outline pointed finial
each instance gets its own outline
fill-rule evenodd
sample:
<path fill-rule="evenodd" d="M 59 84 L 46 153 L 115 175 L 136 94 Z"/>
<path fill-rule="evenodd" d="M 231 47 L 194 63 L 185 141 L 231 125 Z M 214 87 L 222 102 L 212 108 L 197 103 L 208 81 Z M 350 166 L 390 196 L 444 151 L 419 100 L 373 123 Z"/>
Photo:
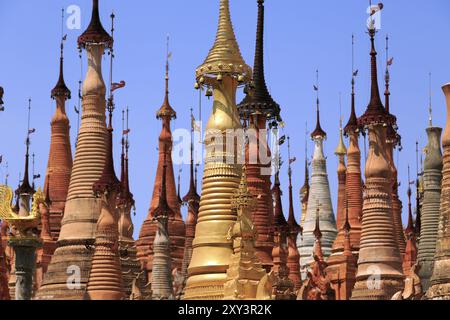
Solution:
<path fill-rule="evenodd" d="M 351 93 L 351 110 L 349 119 L 344 129 L 344 133 L 347 138 L 350 132 L 357 132 L 359 131 L 358 126 L 358 120 L 356 115 L 355 100 L 355 80 L 358 74 L 359 70 L 355 70 L 354 63 L 354 50 L 355 38 L 353 33 L 352 36 L 352 73 L 351 88 L 352 86 Z"/>
<path fill-rule="evenodd" d="M 167 117 L 171 119 L 175 119 L 177 115 L 173 108 L 171 106 L 169 100 L 169 61 L 171 58 L 172 54 L 169 50 L 169 45 L 170 39 L 169 35 L 167 35 L 166 40 L 166 56 L 165 61 L 166 59 L 165 72 L 165 87 L 164 100 L 163 104 L 157 112 L 157 118 L 160 119 Z"/>
<path fill-rule="evenodd" d="M 343 138 L 342 118 L 342 116 L 341 112 L 340 110 L 339 128 L 339 142 L 337 147 L 335 151 L 335 154 L 338 156 L 345 156 L 347 153 L 347 149 L 344 143 Z M 339 101 L 340 109 L 341 111 L 341 92 L 339 95 Z"/>
<path fill-rule="evenodd" d="M 320 71 L 316 70 L 316 85 L 313 86 L 314 90 L 315 92 L 316 90 L 316 127 L 314 131 L 312 132 L 311 137 L 313 139 L 317 138 L 321 139 L 325 139 L 326 138 L 326 134 L 321 127 L 320 122 L 320 112 L 319 91 L 319 72 Z"/>
<path fill-rule="evenodd" d="M 28 121 L 27 128 L 26 147 L 25 162 L 25 166 L 24 177 L 21 184 L 16 191 L 16 195 L 18 196 L 21 194 L 29 194 L 34 193 L 34 188 L 30 185 L 29 180 L 29 148 L 31 143 L 30 140 L 31 134 L 35 132 L 35 129 L 31 129 L 30 127 L 31 115 L 31 102 L 32 102 L 31 98 L 29 98 L 28 103 Z"/>
<path fill-rule="evenodd" d="M 322 239 L 322 234 L 320 228 L 320 206 L 319 202 L 318 202 L 316 210 L 316 219 L 315 228 L 313 233 L 316 239 L 316 240 L 320 241 L 321 237 Z"/>
<path fill-rule="evenodd" d="M 429 127 L 432 127 L 432 74 L 430 71 L 429 76 Z"/>
<path fill-rule="evenodd" d="M 52 99 L 56 99 L 56 97 L 61 96 L 65 98 L 65 100 L 67 100 L 71 98 L 71 93 L 67 86 L 66 85 L 64 80 L 63 63 L 64 57 L 63 59 L 64 43 L 67 39 L 67 35 L 64 35 L 64 7 L 62 10 L 62 20 L 61 31 L 60 54 L 60 61 L 59 76 L 58 81 L 56 85 L 52 90 L 51 93 L 51 97 Z"/>
<path fill-rule="evenodd" d="M 389 55 L 389 37 L 390 36 L 386 35 L 386 62 L 385 81 L 385 104 L 386 112 L 389 113 L 390 111 L 390 92 L 389 88 L 390 82 L 390 77 L 389 68 L 392 63 L 392 60 L 390 60 Z"/>
<path fill-rule="evenodd" d="M 411 187 L 410 172 L 410 168 L 408 164 L 408 188 L 407 192 L 408 200 L 408 224 L 406 230 L 405 230 L 408 237 L 413 233 L 414 233 L 414 224 L 412 212 L 411 196 L 412 194 Z"/>

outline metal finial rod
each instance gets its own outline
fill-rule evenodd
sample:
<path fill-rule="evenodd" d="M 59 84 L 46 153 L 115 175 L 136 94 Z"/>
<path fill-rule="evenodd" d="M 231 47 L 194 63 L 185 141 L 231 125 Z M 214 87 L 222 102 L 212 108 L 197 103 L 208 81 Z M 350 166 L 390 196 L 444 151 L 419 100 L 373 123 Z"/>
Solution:
<path fill-rule="evenodd" d="M 31 112 L 31 98 L 29 98 L 28 103 L 28 117 L 27 130 L 26 147 L 26 155 L 28 158 L 29 152 L 30 140 L 31 128 L 30 130 Z"/>
<path fill-rule="evenodd" d="M 387 33 L 386 35 L 386 64 L 388 67 L 389 53 L 389 37 Z"/>
<path fill-rule="evenodd" d="M 319 111 L 319 71 L 317 68 L 316 73 L 316 91 L 317 101 L 316 99 L 317 105 L 317 111 Z"/>
<path fill-rule="evenodd" d="M 33 153 L 32 156 L 32 175 L 33 179 L 32 179 L 34 183 L 35 177 L 35 153 Z"/>
<path fill-rule="evenodd" d="M 61 18 L 62 18 L 61 23 L 61 38 L 63 38 L 64 32 L 64 22 L 65 12 L 64 8 L 61 9 L 62 13 Z"/>
<path fill-rule="evenodd" d="M 432 74 L 430 71 L 429 76 L 429 126 L 432 127 Z"/>
<path fill-rule="evenodd" d="M 416 142 L 416 168 L 417 178 L 419 175 L 419 144 L 417 140 Z"/>
<path fill-rule="evenodd" d="M 129 135 L 130 131 L 129 124 L 129 108 L 127 105 L 126 112 L 126 139 L 125 143 L 126 153 L 126 158 L 128 161 L 129 146 L 130 148 L 129 139 Z"/>
<path fill-rule="evenodd" d="M 339 122 L 341 132 L 343 128 L 342 113 L 342 94 L 343 93 L 339 92 Z"/>

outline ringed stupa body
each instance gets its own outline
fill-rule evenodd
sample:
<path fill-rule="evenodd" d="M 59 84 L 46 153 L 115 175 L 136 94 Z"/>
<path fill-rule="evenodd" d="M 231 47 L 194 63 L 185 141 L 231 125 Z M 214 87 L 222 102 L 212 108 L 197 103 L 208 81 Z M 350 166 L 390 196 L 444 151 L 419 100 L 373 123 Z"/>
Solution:
<path fill-rule="evenodd" d="M 238 163 L 236 153 L 225 148 L 227 143 L 233 144 L 236 150 L 240 150 L 233 133 L 233 141 L 227 141 L 227 132 L 233 132 L 242 128 L 236 106 L 236 90 L 238 85 L 248 82 L 251 77 L 251 69 L 245 63 L 241 55 L 235 36 L 231 21 L 228 0 L 220 0 L 220 6 L 219 25 L 215 42 L 204 63 L 196 69 L 197 87 L 207 85 L 209 90 L 213 90 L 214 100 L 212 114 L 206 126 L 205 141 L 206 154 L 199 214 L 193 246 L 192 258 L 188 270 L 188 277 L 184 299 L 189 300 L 220 299 L 224 298 L 224 284 L 227 279 L 227 271 L 233 251 L 231 239 L 226 238 L 228 231 L 237 219 L 236 212 L 232 211 L 231 202 L 232 196 L 239 186 L 242 169 L 242 165 Z"/>
<path fill-rule="evenodd" d="M 113 40 L 100 23 L 98 0 L 93 0 L 93 8 L 91 21 L 87 29 L 78 39 L 79 46 L 86 49 L 88 57 L 88 67 L 83 86 L 83 93 L 82 100 L 83 106 L 81 124 L 66 204 L 57 246 L 42 285 L 37 294 L 37 299 L 66 300 L 79 300 L 83 299 L 88 278 L 93 251 L 90 246 L 94 244 L 97 220 L 100 214 L 101 206 L 101 201 L 94 196 L 92 186 L 102 176 L 107 152 L 105 111 L 106 103 L 105 97 L 106 89 L 102 74 L 102 58 L 105 48 L 112 48 Z M 76 275 L 79 275 L 79 282 L 75 281 Z M 73 283 L 67 278 L 73 276 Z"/>
<path fill-rule="evenodd" d="M 442 128 L 434 127 L 430 118 L 430 125 L 426 130 L 428 138 L 428 142 L 425 151 L 425 155 L 423 175 L 423 200 L 420 215 L 420 240 L 418 246 L 418 255 L 417 260 L 420 267 L 418 273 L 420 277 L 423 290 L 428 290 L 430 283 L 430 279 L 433 271 L 434 259 L 438 234 L 440 211 L 441 188 L 443 161 L 441 147 L 441 140 Z"/>

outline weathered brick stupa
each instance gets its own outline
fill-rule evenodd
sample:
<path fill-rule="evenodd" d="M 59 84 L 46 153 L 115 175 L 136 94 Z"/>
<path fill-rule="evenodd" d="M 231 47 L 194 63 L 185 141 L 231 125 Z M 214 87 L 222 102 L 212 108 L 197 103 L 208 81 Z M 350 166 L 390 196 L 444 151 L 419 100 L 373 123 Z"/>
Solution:
<path fill-rule="evenodd" d="M 101 210 L 96 229 L 94 249 L 87 287 L 86 300 L 121 300 L 125 298 L 123 286 L 121 265 L 119 251 L 119 232 L 118 228 L 119 214 L 117 207 L 117 198 L 121 191 L 121 184 L 115 174 L 113 158 L 113 138 L 112 115 L 114 105 L 112 93 L 108 101 L 109 117 L 108 132 L 106 140 L 107 146 L 107 151 L 103 173 L 99 179 L 93 184 L 93 192 L 101 201 Z"/>
<path fill-rule="evenodd" d="M 153 219 L 157 221 L 157 229 L 152 246 L 154 254 L 153 263 L 153 271 L 151 275 L 152 299 L 157 300 L 166 300 L 174 298 L 171 260 L 170 239 L 168 231 L 168 217 L 173 213 L 168 203 L 166 183 L 167 160 L 164 156 L 162 182 L 160 191 L 159 202 L 155 210 Z"/>
<path fill-rule="evenodd" d="M 427 292 L 427 298 L 436 300 L 441 299 L 450 300 L 450 82 L 442 87 L 446 98 L 447 110 L 447 119 L 442 141 L 443 147 L 443 167 L 442 174 L 443 178 L 440 205 L 440 214 L 436 247 L 436 251 L 434 261 L 434 266 L 429 288 Z"/>
<path fill-rule="evenodd" d="M 297 240 L 300 233 L 301 236 L 302 229 L 296 220 L 295 216 L 293 200 L 292 170 L 292 163 L 296 161 L 296 158 L 291 158 L 290 151 L 290 137 L 288 137 L 288 145 L 289 163 L 288 167 L 289 187 L 289 211 L 288 218 L 287 222 L 289 231 L 287 235 L 288 255 L 287 260 L 287 265 L 289 269 L 289 277 L 294 284 L 294 289 L 296 293 L 301 286 L 302 281 L 300 273 L 300 255 L 297 248 Z"/>
<path fill-rule="evenodd" d="M 64 80 L 63 61 L 64 38 L 62 38 L 60 48 L 60 66 L 58 82 L 51 92 L 51 97 L 56 100 L 56 109 L 51 121 L 51 129 L 50 148 L 45 181 L 44 186 L 44 191 L 48 208 L 46 207 L 41 217 L 41 238 L 43 242 L 42 248 L 38 249 L 37 260 L 37 269 L 35 278 L 36 290 L 42 285 L 43 276 L 47 271 L 48 266 L 56 248 L 56 240 L 58 239 L 66 201 L 72 167 L 72 154 L 70 140 L 70 129 L 69 120 L 66 114 L 65 107 L 66 100 L 71 99 L 71 92 L 67 87 Z"/>
<path fill-rule="evenodd" d="M 206 126 L 205 143 L 206 149 L 202 193 L 191 262 L 188 269 L 189 276 L 186 287 L 184 299 L 222 299 L 224 295 L 223 285 L 226 280 L 226 274 L 232 252 L 232 241 L 227 238 L 227 233 L 230 227 L 236 220 L 236 214 L 231 208 L 231 196 L 239 186 L 242 165 L 237 162 L 236 150 L 240 150 L 237 145 L 235 133 L 242 128 L 235 103 L 237 86 L 248 82 L 251 77 L 251 68 L 246 65 L 241 55 L 235 36 L 231 20 L 229 8 L 229 0 L 220 0 L 220 14 L 216 40 L 205 61 L 196 71 L 197 87 L 204 86 L 208 87 L 206 92 L 213 90 L 214 97 L 213 112 Z M 234 146 L 234 150 L 229 150 L 226 144 Z"/>
<path fill-rule="evenodd" d="M 55 112 L 51 120 L 51 132 L 49 156 L 47 166 L 45 186 L 44 193 L 49 195 L 50 204 L 49 211 L 49 225 L 52 238 L 56 240 L 58 239 L 67 196 L 72 168 L 72 155 L 70 139 L 70 127 L 69 120 L 66 114 L 65 105 L 67 100 L 71 98 L 71 92 L 67 87 L 64 80 L 63 63 L 63 39 L 61 43 L 60 69 L 58 82 L 51 92 L 51 96 L 56 102 L 56 107 Z"/>
<path fill-rule="evenodd" d="M 273 262 L 274 264 L 272 270 L 276 278 L 276 282 L 274 286 L 275 291 L 274 298 L 277 300 L 290 300 L 295 299 L 295 284 L 289 277 L 289 267 L 287 267 L 289 250 L 288 245 L 288 236 L 290 232 L 290 229 L 283 212 L 282 201 L 282 194 L 281 185 L 279 177 L 280 166 L 275 174 L 274 185 L 271 191 L 273 200 L 274 214 L 273 232 L 275 244 L 272 251 Z M 279 157 L 278 163 L 281 167 L 281 161 Z"/>
<path fill-rule="evenodd" d="M 191 151 L 190 175 L 189 192 L 183 197 L 182 201 L 188 205 L 188 211 L 186 219 L 186 236 L 185 241 L 184 256 L 180 274 L 182 283 L 181 291 L 177 293 L 180 297 L 182 299 L 184 295 L 185 287 L 188 275 L 188 269 L 192 256 L 193 247 L 192 246 L 195 235 L 195 230 L 197 223 L 200 200 L 195 183 L 194 168 L 194 146 L 193 135 L 194 129 L 192 126 L 191 133 L 191 146 L 190 153 Z"/>
<path fill-rule="evenodd" d="M 318 206 L 320 206 L 320 229 L 322 233 L 322 249 L 325 258 L 328 258 L 331 253 L 332 244 L 336 237 L 337 233 L 337 229 L 331 201 L 330 189 L 326 166 L 326 160 L 323 150 L 323 143 L 326 138 L 326 134 L 321 127 L 320 122 L 319 99 L 317 94 L 317 121 L 315 130 L 312 132 L 311 137 L 315 145 L 312 166 L 311 183 L 308 202 L 308 207 L 303 229 L 303 240 L 299 248 L 300 254 L 301 275 L 304 280 L 306 277 L 306 273 L 313 258 L 312 254 L 315 240 L 314 236 L 315 222 L 316 222 L 315 215 Z M 318 86 L 315 87 L 318 91 Z"/>
<path fill-rule="evenodd" d="M 359 300 L 388 300 L 403 287 L 402 261 L 394 233 L 393 226 L 391 191 L 391 170 L 386 150 L 386 127 L 395 124 L 395 117 L 387 113 L 381 101 L 378 84 L 375 43 L 375 28 L 372 22 L 369 30 L 371 45 L 371 98 L 366 111 L 362 117 L 358 119 L 358 125 L 369 131 L 369 151 L 365 169 L 366 178 L 363 207 L 362 227 L 356 283 L 352 295 L 352 299 Z"/>
<path fill-rule="evenodd" d="M 233 252 L 227 274 L 227 280 L 224 285 L 224 300 L 255 300 L 269 299 L 272 297 L 262 296 L 260 287 L 264 285 L 263 280 L 266 276 L 266 272 L 262 267 L 261 263 L 256 255 L 254 246 L 256 231 L 252 222 L 251 209 L 255 204 L 255 199 L 249 190 L 247 184 L 246 168 L 244 167 L 239 188 L 232 197 L 232 208 L 237 211 L 237 220 L 228 232 L 228 236 L 233 242 Z"/>
<path fill-rule="evenodd" d="M 386 152 L 391 169 L 391 182 L 392 192 L 391 190 L 394 230 L 397 244 L 399 248 L 402 259 L 405 253 L 406 244 L 402 221 L 402 212 L 403 206 L 398 193 L 399 182 L 398 181 L 398 171 L 395 164 L 394 157 L 394 150 L 397 146 L 401 146 L 401 138 L 397 131 L 396 119 L 392 125 L 388 125 L 386 136 Z M 386 64 L 385 81 L 385 103 L 386 113 L 390 115 L 390 91 L 389 87 L 390 83 L 390 77 L 389 68 L 392 63 L 392 59 L 388 60 Z M 386 56 L 388 57 L 388 41 L 389 39 L 386 35 Z"/>
<path fill-rule="evenodd" d="M 412 191 L 409 184 L 407 192 L 408 198 L 408 223 L 405 232 L 407 240 L 406 242 L 405 253 L 403 261 L 403 272 L 406 277 L 410 277 L 413 272 L 413 268 L 416 264 L 417 260 L 417 247 L 416 236 L 414 230 L 414 221 L 412 211 L 411 199 Z M 409 174 L 409 166 L 408 169 L 408 181 L 410 181 Z"/>
<path fill-rule="evenodd" d="M 265 81 L 264 66 L 264 0 L 257 0 L 258 6 L 258 15 L 253 78 L 252 85 L 247 86 L 245 99 L 237 106 L 241 117 L 244 121 L 249 120 L 250 133 L 255 133 L 256 137 L 252 137 L 251 142 L 248 146 L 246 152 L 246 158 L 248 177 L 248 184 L 250 192 L 255 196 L 257 203 L 252 212 L 252 219 L 257 232 L 257 237 L 255 246 L 256 250 L 256 254 L 268 272 L 272 265 L 272 257 L 271 253 L 273 245 L 273 235 L 270 230 L 273 221 L 273 217 L 272 213 L 273 209 L 270 194 L 271 183 L 270 179 L 271 173 L 271 153 L 267 141 L 267 124 L 269 121 L 269 127 L 281 121 L 279 105 L 274 101 L 269 92 Z"/>
<path fill-rule="evenodd" d="M 345 222 L 338 214 L 338 225 L 339 231 L 332 248 L 332 253 L 327 262 L 328 266 L 326 270 L 328 277 L 331 279 L 332 285 L 336 292 L 336 300 L 349 300 L 355 282 L 356 272 L 356 263 L 358 256 L 361 232 L 362 200 L 362 184 L 360 164 L 361 154 L 358 143 L 359 132 L 355 108 L 355 93 L 354 88 L 356 72 L 354 70 L 352 80 L 352 88 L 351 111 L 349 120 L 344 130 L 350 141 L 348 149 L 346 151 L 348 162 L 345 174 L 345 185 L 342 199 L 345 212 L 340 213 L 348 219 L 349 230 L 345 230 Z M 350 241 L 349 248 L 352 255 L 345 255 L 345 247 L 347 235 Z M 343 155 L 345 148 L 339 147 L 337 151 Z M 341 174 L 343 174 L 343 169 L 341 164 Z"/>
<path fill-rule="evenodd" d="M 128 126 L 128 108 L 127 110 L 127 126 L 123 131 L 121 161 L 121 176 L 120 180 L 121 186 L 120 192 L 117 199 L 117 207 L 119 214 L 118 226 L 119 238 L 119 251 L 123 282 L 124 289 L 126 298 L 129 298 L 132 294 L 133 281 L 142 294 L 145 294 L 143 290 L 148 281 L 141 270 L 140 263 L 137 257 L 137 250 L 133 237 L 134 227 L 131 215 L 131 211 L 134 207 L 135 202 L 132 194 L 130 190 L 129 175 L 129 141 L 128 137 L 130 130 Z M 124 117 L 124 110 L 123 112 L 123 119 Z"/>
<path fill-rule="evenodd" d="M 141 228 L 139 237 L 136 243 L 138 252 L 138 257 L 150 274 L 152 270 L 153 249 L 152 248 L 153 240 L 157 230 L 157 224 L 154 219 L 154 212 L 159 203 L 160 193 L 162 182 L 162 176 L 164 156 L 167 160 L 167 179 L 166 183 L 168 204 L 171 209 L 171 214 L 168 218 L 168 225 L 171 242 L 172 267 L 180 270 L 182 264 L 185 241 L 185 225 L 182 219 L 175 181 L 171 152 L 173 143 L 171 129 L 171 120 L 176 118 L 176 113 L 169 103 L 169 52 L 166 63 L 165 88 L 165 95 L 163 104 L 157 112 L 157 118 L 161 120 L 162 124 L 162 129 L 159 137 L 158 158 L 158 164 L 156 173 L 152 198 L 148 215 Z"/>
<path fill-rule="evenodd" d="M 92 191 L 92 186 L 101 176 L 104 169 L 107 149 L 106 136 L 105 108 L 106 104 L 105 95 L 106 89 L 102 75 L 102 56 L 105 49 L 112 47 L 113 40 L 103 27 L 100 21 L 99 12 L 99 0 L 93 0 L 92 18 L 87 30 L 77 39 L 80 47 L 86 49 L 88 57 L 88 69 L 83 85 L 83 105 L 81 125 L 79 132 L 74 164 L 72 170 L 67 199 L 58 242 L 58 247 L 55 251 L 42 285 L 37 294 L 37 299 L 66 300 L 78 300 L 83 299 L 88 278 L 93 251 L 90 246 L 94 244 L 96 227 L 101 208 L 101 199 L 96 198 Z"/>
<path fill-rule="evenodd" d="M 428 138 L 428 142 L 425 151 L 425 157 L 423 175 L 423 201 L 421 209 L 420 222 L 420 241 L 418 247 L 418 257 L 417 257 L 419 269 L 418 274 L 421 280 L 422 287 L 424 291 L 428 290 L 430 284 L 429 282 L 433 271 L 434 259 L 438 234 L 439 219 L 440 213 L 439 209 L 440 205 L 442 176 L 443 160 L 442 161 L 441 140 L 442 128 L 433 127 L 431 113 L 430 111 L 430 121 L 429 126 L 426 130 Z"/>

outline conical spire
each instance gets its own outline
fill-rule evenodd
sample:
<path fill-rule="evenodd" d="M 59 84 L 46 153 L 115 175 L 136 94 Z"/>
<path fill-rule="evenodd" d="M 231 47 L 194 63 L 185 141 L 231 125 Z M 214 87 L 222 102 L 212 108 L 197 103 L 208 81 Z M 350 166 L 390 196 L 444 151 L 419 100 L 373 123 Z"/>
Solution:
<path fill-rule="evenodd" d="M 381 123 L 389 125 L 395 123 L 395 117 L 387 113 L 384 107 L 380 97 L 379 89 L 378 85 L 377 64 L 377 58 L 376 60 L 377 53 L 375 47 L 375 35 L 376 31 L 373 25 L 369 29 L 369 33 L 371 44 L 371 53 L 370 51 L 371 59 L 371 96 L 370 101 L 365 113 L 358 119 L 358 123 L 363 126 L 375 123 Z"/>
<path fill-rule="evenodd" d="M 170 56 L 169 47 L 169 37 L 167 37 L 167 49 L 165 78 L 165 93 L 164 100 L 163 104 L 157 113 L 157 118 L 160 119 L 164 117 L 168 117 L 172 119 L 176 118 L 177 114 L 171 106 L 169 102 L 169 60 Z"/>
<path fill-rule="evenodd" d="M 121 165 L 121 176 L 120 181 L 121 187 L 121 191 L 119 195 L 119 203 L 126 203 L 134 205 L 134 200 L 133 195 L 130 190 L 129 181 L 129 144 L 128 135 L 130 131 L 128 124 L 128 113 L 129 111 L 127 107 L 126 113 L 127 112 L 127 121 L 126 130 L 124 123 L 125 116 L 125 111 L 122 111 L 123 130 L 123 134 L 121 144 L 122 142 Z"/>
<path fill-rule="evenodd" d="M 190 200 L 194 200 L 199 201 L 200 197 L 197 192 L 195 181 L 195 176 L 194 169 L 195 165 L 194 160 L 194 150 L 193 137 L 191 133 L 191 138 L 190 149 L 191 153 L 190 172 L 190 185 L 188 193 L 184 196 L 182 200 L 185 202 L 189 202 Z M 192 109 L 191 112 L 192 114 Z"/>
<path fill-rule="evenodd" d="M 203 77 L 206 80 L 212 76 L 216 76 L 220 74 L 230 74 L 238 76 L 240 81 L 249 81 L 252 75 L 251 68 L 247 65 L 242 57 L 235 35 L 232 24 L 229 7 L 229 0 L 220 0 L 220 10 L 218 28 L 215 42 L 203 64 L 196 69 L 196 77 L 201 82 Z"/>
<path fill-rule="evenodd" d="M 291 158 L 290 151 L 290 137 L 288 137 L 288 149 L 289 165 L 288 169 L 289 187 L 289 211 L 288 220 L 287 222 L 291 230 L 291 232 L 300 232 L 301 227 L 300 226 L 297 222 L 295 218 L 294 210 L 293 197 L 292 174 L 291 162 L 295 162 L 295 158 Z"/>
<path fill-rule="evenodd" d="M 66 36 L 65 36 L 61 39 L 60 50 L 60 66 L 58 82 L 51 92 L 51 98 L 55 99 L 56 97 L 61 96 L 65 98 L 66 100 L 71 98 L 71 93 L 67 86 L 66 85 L 64 80 L 63 63 L 64 57 L 63 59 L 64 41 Z"/>
<path fill-rule="evenodd" d="M 245 98 L 238 106 L 241 116 L 246 116 L 248 119 L 248 115 L 256 111 L 258 111 L 264 114 L 269 118 L 272 118 L 281 121 L 280 114 L 280 107 L 273 99 L 268 91 L 265 79 L 264 68 L 264 0 L 257 0 L 258 6 L 258 16 L 256 40 L 255 56 L 253 70 L 253 88 L 247 88 L 247 93 Z"/>
<path fill-rule="evenodd" d="M 275 181 L 274 186 L 272 189 L 272 196 L 273 194 L 275 204 L 274 209 L 274 221 L 275 227 L 279 228 L 283 228 L 287 226 L 287 222 L 284 215 L 282 205 L 282 192 L 280 186 L 279 173 L 278 171 L 275 175 Z"/>
<path fill-rule="evenodd" d="M 358 70 L 354 70 L 354 35 L 352 35 L 352 79 L 351 83 L 352 87 L 351 98 L 351 111 L 349 119 L 346 126 L 345 125 L 344 131 L 345 135 L 347 135 L 351 132 L 358 130 L 358 119 L 356 115 L 355 100 L 355 79 L 358 74 Z"/>
<path fill-rule="evenodd" d="M 315 90 L 317 94 L 316 101 L 316 125 L 315 129 L 311 134 L 312 139 L 316 138 L 320 138 L 325 139 L 326 137 L 326 132 L 321 128 L 320 119 L 320 111 L 319 92 L 319 85 L 318 80 L 319 76 L 319 72 L 317 69 L 316 73 L 317 77 L 317 83 L 315 87 L 314 85 L 314 90 Z"/>
<path fill-rule="evenodd" d="M 163 165 L 162 182 L 159 199 L 158 205 L 156 209 L 155 210 L 154 217 L 158 217 L 160 215 L 167 216 L 171 216 L 172 214 L 172 210 L 169 205 L 168 202 L 167 198 L 166 177 L 167 165 L 166 152 L 164 152 L 164 161 Z"/>
<path fill-rule="evenodd" d="M 78 39 L 78 43 L 79 47 L 83 48 L 87 45 L 104 45 L 108 48 L 111 48 L 113 44 L 113 38 L 107 33 L 102 25 L 100 18 L 99 11 L 99 0 L 93 0 L 92 14 L 90 23 L 88 27 L 84 32 Z"/>
<path fill-rule="evenodd" d="M 414 221 L 412 211 L 411 197 L 412 193 L 410 181 L 409 170 L 409 165 L 408 167 L 408 188 L 407 192 L 408 200 L 408 223 L 407 227 L 405 231 L 407 237 L 409 237 L 409 235 L 414 233 L 415 229 L 414 225 Z"/>
<path fill-rule="evenodd" d="M 30 185 L 29 178 L 29 152 L 30 140 L 30 136 L 34 131 L 34 129 L 30 129 L 30 125 L 31 105 L 31 99 L 29 99 L 28 114 L 28 125 L 26 143 L 25 165 L 24 175 L 23 178 L 22 183 L 21 183 L 16 191 L 16 195 L 25 194 L 30 194 L 34 193 L 34 188 Z"/>
<path fill-rule="evenodd" d="M 109 124 L 108 124 L 106 140 L 107 146 L 105 164 L 104 169 L 102 175 L 98 181 L 94 184 L 93 189 L 94 193 L 99 194 L 111 190 L 120 188 L 120 182 L 117 177 L 115 171 L 114 167 L 113 152 L 113 137 L 112 116 L 112 108 L 109 111 Z"/>
<path fill-rule="evenodd" d="M 335 151 L 335 154 L 338 156 L 345 156 L 347 153 L 347 149 L 344 143 L 343 138 L 343 132 L 342 123 L 342 119 L 340 119 L 340 127 L 339 132 L 340 130 L 339 142 L 337 147 Z"/>

